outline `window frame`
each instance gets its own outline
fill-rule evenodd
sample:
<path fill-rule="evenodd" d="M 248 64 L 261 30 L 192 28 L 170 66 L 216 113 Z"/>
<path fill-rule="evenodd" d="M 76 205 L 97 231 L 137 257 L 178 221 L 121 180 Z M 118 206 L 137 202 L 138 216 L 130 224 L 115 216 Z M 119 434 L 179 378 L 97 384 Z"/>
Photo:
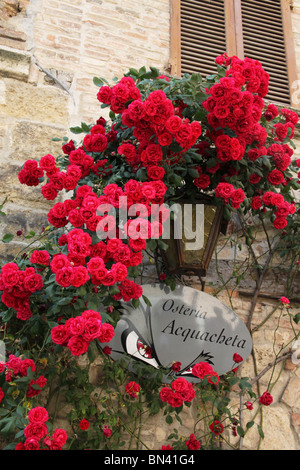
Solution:
<path fill-rule="evenodd" d="M 297 95 L 294 90 L 298 88 L 298 82 L 294 40 L 292 26 L 291 12 L 292 6 L 291 0 L 280 0 L 281 4 L 282 19 L 287 67 L 290 96 L 290 106 L 296 109 L 300 109 L 300 104 L 297 98 L 293 101 L 293 96 Z M 236 56 L 243 60 L 244 56 L 241 0 L 224 0 L 225 24 L 227 51 L 228 56 Z M 181 48 L 180 25 L 180 0 L 171 0 L 170 41 L 170 71 L 173 76 L 181 76 Z"/>

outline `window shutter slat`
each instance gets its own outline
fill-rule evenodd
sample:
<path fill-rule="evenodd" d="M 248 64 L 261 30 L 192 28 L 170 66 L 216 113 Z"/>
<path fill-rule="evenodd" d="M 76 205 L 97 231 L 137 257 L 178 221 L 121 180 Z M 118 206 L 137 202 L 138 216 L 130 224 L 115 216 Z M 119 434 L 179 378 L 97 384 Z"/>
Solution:
<path fill-rule="evenodd" d="M 266 98 L 272 101 L 288 105 L 290 104 L 289 84 L 285 48 L 284 32 L 283 28 L 281 6 L 280 0 L 258 0 L 254 2 L 249 0 L 241 0 L 241 6 L 243 37 L 244 56 L 259 60 L 270 76 L 269 92 Z"/>
<path fill-rule="evenodd" d="M 216 72 L 216 65 L 214 61 L 217 56 L 226 52 L 226 40 L 225 21 L 224 2 L 219 0 L 181 0 L 180 7 L 181 56 L 181 73 L 188 73 L 199 72 L 205 75 Z"/>

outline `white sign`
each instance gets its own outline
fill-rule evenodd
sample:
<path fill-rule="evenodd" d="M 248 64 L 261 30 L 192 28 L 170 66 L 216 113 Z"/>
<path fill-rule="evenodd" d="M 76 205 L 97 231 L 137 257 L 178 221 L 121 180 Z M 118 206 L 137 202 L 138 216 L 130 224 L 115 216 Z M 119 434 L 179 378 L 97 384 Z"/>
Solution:
<path fill-rule="evenodd" d="M 237 366 L 233 359 L 235 352 L 245 360 L 250 355 L 252 348 L 252 341 L 251 336 L 242 319 L 232 310 L 216 298 L 208 294 L 186 286 L 177 286 L 174 291 L 165 286 L 157 285 L 143 285 L 143 294 L 152 302 L 150 307 L 141 298 L 139 307 L 135 309 L 127 304 L 122 305 L 123 312 L 115 330 L 115 335 L 111 342 L 102 345 L 112 347 L 111 356 L 115 360 L 126 354 L 136 361 L 146 363 L 156 368 L 161 367 L 170 368 L 170 374 L 164 377 L 165 381 L 174 380 L 174 376 L 182 376 L 192 382 L 200 381 L 190 373 L 192 366 L 199 362 L 208 362 L 218 374 L 222 375 Z M 181 362 L 181 370 L 175 374 L 171 368 L 173 362 Z"/>

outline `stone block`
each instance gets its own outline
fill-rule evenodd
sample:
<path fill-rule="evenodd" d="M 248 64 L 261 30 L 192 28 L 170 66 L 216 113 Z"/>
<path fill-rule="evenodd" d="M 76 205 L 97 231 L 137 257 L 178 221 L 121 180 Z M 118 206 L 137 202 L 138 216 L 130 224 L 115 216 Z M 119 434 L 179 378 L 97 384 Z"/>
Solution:
<path fill-rule="evenodd" d="M 68 101 L 69 95 L 65 92 L 59 89 L 51 87 L 39 87 L 23 82 L 10 79 L 6 79 L 6 103 L 0 105 L 0 113 L 15 118 L 27 119 L 33 121 L 45 123 L 50 123 L 54 125 L 68 125 Z M 27 79 L 29 74 L 29 68 L 28 66 Z"/>
<path fill-rule="evenodd" d="M 1 44 L 0 51 L 0 75 L 6 77 L 14 78 L 18 80 L 22 80 L 27 81 L 29 74 L 30 67 L 31 61 L 31 56 L 28 52 L 21 51 L 2 45 Z"/>
<path fill-rule="evenodd" d="M 38 160 L 43 156 L 47 154 L 51 154 L 55 157 L 62 153 L 61 147 L 63 142 L 52 141 L 53 137 L 61 138 L 66 134 L 66 129 L 61 127 L 48 126 L 43 124 L 37 124 L 23 120 L 16 123 L 11 132 L 11 141 L 10 162 L 12 159 L 15 163 L 20 162 L 21 165 L 28 159 L 36 159 Z"/>

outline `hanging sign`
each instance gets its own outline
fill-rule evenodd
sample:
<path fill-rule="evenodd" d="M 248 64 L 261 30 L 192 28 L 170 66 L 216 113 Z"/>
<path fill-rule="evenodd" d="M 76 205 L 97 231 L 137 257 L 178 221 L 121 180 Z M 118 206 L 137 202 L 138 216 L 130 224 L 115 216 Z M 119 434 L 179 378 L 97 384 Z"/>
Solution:
<path fill-rule="evenodd" d="M 122 312 L 121 317 L 116 327 L 114 337 L 111 342 L 101 345 L 111 347 L 111 356 L 115 361 L 125 354 L 133 359 L 131 368 L 134 372 L 134 364 L 138 362 L 146 363 L 156 368 L 161 367 L 167 368 L 171 371 L 163 379 L 167 382 L 181 376 L 192 382 L 196 382 L 200 380 L 191 374 L 191 369 L 194 364 L 207 361 L 220 376 L 237 366 L 232 356 L 236 353 L 244 360 L 250 355 L 252 348 L 252 341 L 251 336 L 243 320 L 232 310 L 216 298 L 208 294 L 186 286 L 177 286 L 174 291 L 163 285 L 143 285 L 143 293 L 150 301 L 151 307 L 141 298 L 139 307 L 135 309 L 128 304 L 122 304 Z M 171 367 L 174 362 L 181 362 L 180 371 L 174 373 Z"/>

